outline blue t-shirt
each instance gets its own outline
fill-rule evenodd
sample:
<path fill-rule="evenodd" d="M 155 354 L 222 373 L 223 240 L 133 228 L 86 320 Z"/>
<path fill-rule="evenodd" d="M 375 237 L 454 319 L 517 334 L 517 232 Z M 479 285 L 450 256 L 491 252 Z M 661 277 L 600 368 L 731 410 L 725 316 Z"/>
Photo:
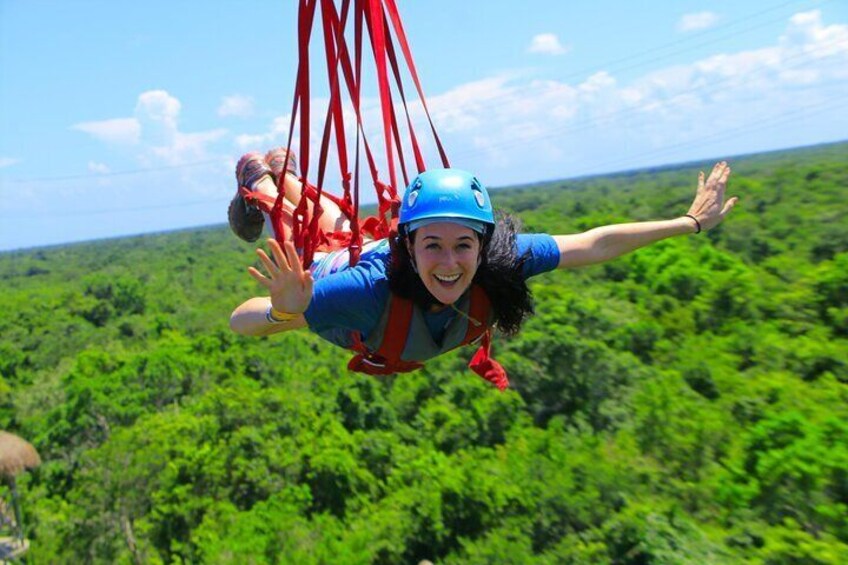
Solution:
<path fill-rule="evenodd" d="M 304 315 L 310 330 L 331 342 L 347 348 L 352 344 L 351 332 L 359 332 L 365 340 L 378 323 L 390 295 L 386 271 L 390 258 L 389 240 L 381 240 L 365 246 L 358 264 L 350 268 L 347 263 L 347 251 L 333 252 L 313 266 L 315 281 L 312 300 Z M 556 269 L 560 258 L 558 247 L 553 237 L 546 234 L 519 234 L 516 239 L 519 256 L 528 253 L 523 266 L 524 279 Z M 446 308 L 436 312 L 425 312 L 424 317 L 430 331 L 436 341 L 440 341 L 444 330 L 457 314 L 454 309 Z"/>

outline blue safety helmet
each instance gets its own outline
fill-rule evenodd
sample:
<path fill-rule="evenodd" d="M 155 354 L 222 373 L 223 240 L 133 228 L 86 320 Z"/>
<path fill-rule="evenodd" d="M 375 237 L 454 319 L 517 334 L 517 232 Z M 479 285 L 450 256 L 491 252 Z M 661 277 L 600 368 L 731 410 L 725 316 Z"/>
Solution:
<path fill-rule="evenodd" d="M 399 214 L 399 231 L 403 234 L 408 234 L 425 225 L 437 222 L 451 222 L 460 224 L 486 236 L 491 235 L 495 225 L 493 209 L 487 190 L 473 174 L 463 170 L 450 168 L 428 170 L 418 175 L 407 188 L 404 194 Z"/>

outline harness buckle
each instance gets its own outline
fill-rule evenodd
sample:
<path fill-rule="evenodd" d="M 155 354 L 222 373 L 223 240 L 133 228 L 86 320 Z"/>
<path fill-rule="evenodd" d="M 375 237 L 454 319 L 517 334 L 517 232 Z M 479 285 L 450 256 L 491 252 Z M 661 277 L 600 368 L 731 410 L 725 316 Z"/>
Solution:
<path fill-rule="evenodd" d="M 385 362 L 381 363 L 368 358 L 368 357 L 363 356 L 361 359 L 363 362 L 373 367 L 381 368 L 385 368 L 386 367 L 386 363 Z"/>

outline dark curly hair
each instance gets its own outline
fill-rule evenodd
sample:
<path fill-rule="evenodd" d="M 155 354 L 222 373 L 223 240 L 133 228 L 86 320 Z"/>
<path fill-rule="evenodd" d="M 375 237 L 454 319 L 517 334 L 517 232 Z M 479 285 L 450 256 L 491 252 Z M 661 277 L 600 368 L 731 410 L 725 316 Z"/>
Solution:
<path fill-rule="evenodd" d="M 507 335 L 513 335 L 518 332 L 522 324 L 534 311 L 532 295 L 522 274 L 523 265 L 528 257 L 517 255 L 516 236 L 520 223 L 507 214 L 497 213 L 495 228 L 491 236 L 481 236 L 481 246 L 482 260 L 473 279 L 485 292 L 491 303 L 494 314 L 494 326 Z M 403 240 L 403 234 L 391 239 L 391 261 L 387 273 L 390 291 L 399 297 L 411 300 L 426 311 L 432 306 L 441 304 L 427 289 L 420 277 L 414 270 L 408 249 Z M 410 242 L 414 242 L 415 232 L 409 234 Z"/>

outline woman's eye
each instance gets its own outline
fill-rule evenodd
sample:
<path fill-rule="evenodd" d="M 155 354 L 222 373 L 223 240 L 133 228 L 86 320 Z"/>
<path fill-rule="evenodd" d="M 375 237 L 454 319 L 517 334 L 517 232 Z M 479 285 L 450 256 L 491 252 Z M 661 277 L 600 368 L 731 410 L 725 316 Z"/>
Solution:
<path fill-rule="evenodd" d="M 439 248 L 438 244 L 434 243 L 430 243 L 432 244 L 427 244 L 425 247 L 425 249 L 430 250 L 435 250 L 439 249 Z"/>

